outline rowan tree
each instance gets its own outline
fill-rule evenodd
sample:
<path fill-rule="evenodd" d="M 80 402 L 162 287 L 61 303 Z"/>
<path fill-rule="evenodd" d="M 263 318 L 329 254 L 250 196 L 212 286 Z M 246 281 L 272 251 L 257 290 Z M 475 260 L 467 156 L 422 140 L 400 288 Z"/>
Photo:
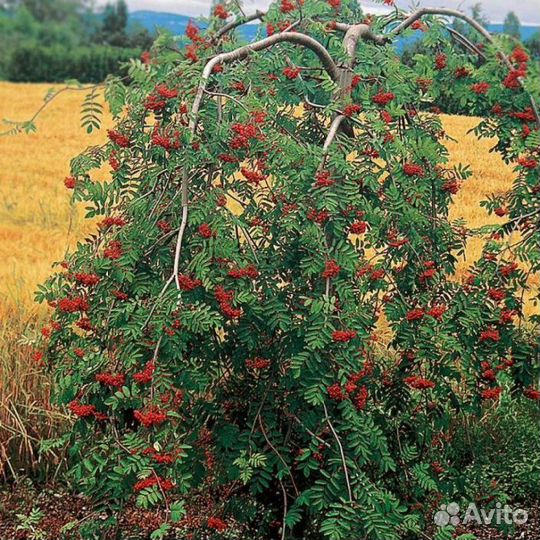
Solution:
<path fill-rule="evenodd" d="M 47 360 L 56 377 L 56 400 L 78 417 L 69 440 L 73 482 L 113 517 L 133 498 L 142 508 L 162 507 L 164 522 L 156 537 L 178 527 L 192 538 L 221 537 L 379 539 L 414 537 L 432 520 L 432 509 L 442 500 L 458 496 L 465 480 L 451 461 L 452 425 L 457 414 L 473 417 L 511 393 L 519 399 L 536 399 L 538 337 L 522 328 L 526 276 L 539 270 L 538 114 L 531 96 L 538 79 L 524 49 L 493 38 L 471 18 L 447 9 L 428 9 L 360 20 L 352 2 L 333 0 L 280 0 L 266 12 L 242 17 L 233 1 L 217 5 L 205 33 L 192 22 L 183 38 L 161 35 L 150 52 L 129 66 L 129 84 L 111 77 L 105 94 L 117 123 L 104 146 L 91 148 L 71 162 L 71 176 L 64 182 L 76 201 L 86 202 L 88 218 L 100 218 L 97 232 L 79 245 L 37 295 L 52 306 L 51 324 L 43 329 Z M 451 167 L 438 107 L 442 94 L 457 100 L 473 113 L 484 116 L 475 133 L 499 138 L 496 149 L 516 165 L 516 181 L 507 194 L 495 194 L 484 206 L 507 221 L 478 232 L 448 217 L 452 200 L 471 173 L 466 164 Z M 456 278 L 456 264 L 472 234 L 489 235 L 484 252 L 464 283 Z M 397 38 L 422 31 L 425 51 L 406 67 L 395 52 Z M 240 23 L 261 19 L 261 36 L 253 43 L 241 46 L 235 33 Z M 483 40 L 476 44 L 447 27 L 448 17 L 456 17 L 475 28 Z M 111 181 L 98 181 L 94 171 L 109 163 Z"/>

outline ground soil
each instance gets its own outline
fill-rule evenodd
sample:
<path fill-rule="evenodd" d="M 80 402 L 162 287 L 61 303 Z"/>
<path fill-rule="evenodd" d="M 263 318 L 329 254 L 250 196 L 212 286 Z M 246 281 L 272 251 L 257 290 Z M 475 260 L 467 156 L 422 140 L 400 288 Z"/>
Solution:
<path fill-rule="evenodd" d="M 106 515 L 95 514 L 91 509 L 89 502 L 80 496 L 75 496 L 59 489 L 43 488 L 38 490 L 30 484 L 21 483 L 15 486 L 0 488 L 0 540 L 59 540 L 65 538 L 71 540 L 78 538 L 74 533 L 78 528 L 77 524 L 82 523 L 90 517 L 106 520 Z M 456 534 L 472 533 L 476 535 L 477 540 L 537 540 L 540 536 L 540 502 L 532 505 L 509 505 L 526 509 L 529 515 L 528 521 L 507 535 L 493 527 L 481 526 L 458 527 Z M 143 510 L 129 504 L 121 516 L 119 537 L 123 540 L 147 540 L 151 532 L 157 528 L 163 520 L 163 514 L 159 511 Z M 21 520 L 17 515 L 28 515 L 33 508 L 38 509 L 43 513 L 43 517 L 34 527 L 34 532 L 20 529 Z M 62 529 L 69 524 L 74 524 L 73 530 L 62 535 Z M 423 538 L 431 538 L 434 534 L 428 534 Z"/>

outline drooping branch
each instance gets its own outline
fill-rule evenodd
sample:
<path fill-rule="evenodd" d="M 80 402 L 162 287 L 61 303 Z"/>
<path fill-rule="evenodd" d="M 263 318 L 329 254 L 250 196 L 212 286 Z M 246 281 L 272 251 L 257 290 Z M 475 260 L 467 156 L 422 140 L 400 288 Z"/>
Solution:
<path fill-rule="evenodd" d="M 329 130 L 325 141 L 323 147 L 323 158 L 320 165 L 319 170 L 321 170 L 325 166 L 331 144 L 332 144 L 337 134 L 342 123 L 346 118 L 344 115 L 340 114 L 334 118 Z"/>
<path fill-rule="evenodd" d="M 465 14 L 460 11 L 446 8 L 421 8 L 411 14 L 396 27 L 391 31 L 390 35 L 395 37 L 411 26 L 415 22 L 427 15 L 436 15 L 457 18 L 462 20 L 474 29 L 485 38 L 487 42 L 497 48 L 498 56 L 509 70 L 513 71 L 514 67 L 509 57 L 499 48 L 490 32 L 479 23 L 471 17 Z M 540 115 L 536 101 L 530 93 L 528 93 L 532 108 L 534 112 L 538 126 L 540 127 Z M 518 77 L 518 81 L 523 89 L 524 87 L 524 81 L 522 77 Z"/>
<path fill-rule="evenodd" d="M 421 8 L 407 16 L 397 27 L 393 29 L 390 35 L 396 36 L 404 31 L 421 18 L 427 15 L 437 15 L 457 18 L 462 20 L 472 27 L 488 41 L 493 44 L 493 38 L 487 29 L 471 17 L 460 11 L 446 8 L 434 8 L 424 7 L 426 8 Z M 508 63 L 511 64 L 508 59 Z"/>
<path fill-rule="evenodd" d="M 193 134 L 196 128 L 200 106 L 208 80 L 215 66 L 224 63 L 228 63 L 241 60 L 253 53 L 270 48 L 278 43 L 287 42 L 305 47 L 313 51 L 319 58 L 325 69 L 334 81 L 338 83 L 339 77 L 339 70 L 326 48 L 314 39 L 306 35 L 295 32 L 282 32 L 226 53 L 219 54 L 210 60 L 206 65 L 201 76 L 201 81 L 192 107 L 191 114 L 190 129 Z"/>
<path fill-rule="evenodd" d="M 345 102 L 350 97 L 352 90 L 352 80 L 358 42 L 361 40 L 370 41 L 382 45 L 388 41 L 387 37 L 374 34 L 368 24 L 358 24 L 352 25 L 341 23 L 336 23 L 336 29 L 346 33 L 343 42 L 343 46 L 349 58 L 348 64 L 340 70 L 339 92 L 338 96 L 341 102 Z M 340 116 L 336 127 L 350 137 L 354 137 L 354 131 L 348 122 L 343 122 L 344 117 Z"/>
<path fill-rule="evenodd" d="M 49 93 L 45 98 L 42 105 L 38 108 L 30 119 L 25 121 L 12 121 L 4 119 L 2 123 L 14 126 L 10 129 L 0 132 L 0 136 L 13 135 L 20 133 L 25 130 L 28 132 L 35 131 L 35 127 L 34 123 L 37 118 L 59 95 L 68 91 L 91 91 L 106 86 L 106 83 L 98 83 L 98 84 L 87 86 L 74 86 L 69 84 L 59 89 Z"/>
<path fill-rule="evenodd" d="M 308 48 L 317 54 L 326 70 L 332 79 L 337 82 L 339 78 L 339 70 L 326 48 L 314 39 L 306 35 L 294 32 L 282 32 L 229 52 L 219 54 L 207 62 L 202 74 L 198 89 L 192 107 L 189 128 L 191 135 L 195 135 L 200 108 L 209 78 L 215 66 L 224 63 L 228 63 L 244 59 L 252 53 L 267 49 L 281 42 L 288 42 Z M 182 242 L 188 219 L 189 195 L 189 179 L 185 166 L 182 170 L 182 181 L 181 185 L 182 197 L 182 221 L 176 243 L 174 264 L 172 276 L 176 283 L 178 289 L 180 288 L 178 280 Z"/>
<path fill-rule="evenodd" d="M 356 52 L 359 41 L 370 41 L 382 45 L 390 41 L 389 36 L 378 35 L 374 33 L 369 25 L 365 24 L 356 24 L 336 23 L 335 27 L 337 30 L 346 33 L 342 44 L 349 58 L 346 67 L 340 70 L 339 95 L 342 101 L 349 97 L 351 92 L 352 72 L 354 65 L 356 56 Z M 346 133 L 348 130 L 350 135 L 350 129 L 345 129 Z M 343 127 L 346 128 L 345 124 Z"/>
<path fill-rule="evenodd" d="M 216 33 L 213 37 L 213 41 L 216 41 L 229 32 L 242 25 L 251 22 L 255 20 L 260 20 L 262 21 L 266 13 L 262 11 L 258 10 L 256 12 L 250 15 L 239 17 L 234 20 L 226 24 L 220 29 Z"/>
<path fill-rule="evenodd" d="M 455 40 L 471 52 L 484 60 L 486 59 L 486 55 L 473 43 L 462 34 L 451 27 L 447 27 L 447 29 L 451 35 L 455 38 Z"/>
<path fill-rule="evenodd" d="M 344 47 L 350 60 L 349 63 L 349 67 L 353 67 L 357 45 L 360 40 L 369 41 L 382 45 L 390 41 L 389 37 L 383 35 L 375 34 L 369 25 L 365 24 L 357 24 L 353 25 L 342 23 L 336 23 L 336 29 L 345 33 L 345 37 L 343 41 Z"/>
<path fill-rule="evenodd" d="M 352 503 L 354 499 L 353 500 L 353 495 L 350 482 L 347 464 L 345 453 L 340 439 L 338 434 L 335 429 L 330 419 L 326 405 L 323 400 L 322 404 L 324 411 L 325 419 L 337 443 L 339 450 L 343 467 L 343 471 L 347 489 L 348 497 L 349 502 Z"/>
<path fill-rule="evenodd" d="M 188 188 L 187 169 L 184 167 L 182 171 L 183 176 L 182 181 L 182 220 L 178 235 L 175 251 L 175 255 L 173 275 L 178 289 L 180 289 L 179 276 L 179 264 L 183 237 L 187 226 L 188 216 Z"/>

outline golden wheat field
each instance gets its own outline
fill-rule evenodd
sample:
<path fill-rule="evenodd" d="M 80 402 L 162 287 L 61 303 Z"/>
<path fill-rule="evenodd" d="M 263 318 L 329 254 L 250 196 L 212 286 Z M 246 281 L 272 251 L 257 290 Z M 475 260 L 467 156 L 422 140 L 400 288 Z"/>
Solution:
<path fill-rule="evenodd" d="M 68 173 L 70 159 L 88 146 L 104 143 L 105 129 L 89 135 L 80 126 L 80 109 L 85 93 L 80 91 L 65 92 L 54 100 L 37 119 L 38 132 L 0 138 L 0 471 L 16 473 L 19 465 L 33 462 L 36 441 L 53 433 L 62 418 L 60 413 L 49 408 L 46 401 L 49 391 L 48 379 L 30 359 L 31 346 L 28 342 L 40 320 L 47 314 L 32 301 L 35 288 L 50 272 L 52 263 L 62 259 L 66 250 L 92 226 L 84 222 L 82 209 L 70 206 L 70 194 L 63 185 L 63 179 Z M 444 116 L 443 121 L 447 131 L 457 142 L 448 142 L 452 162 L 469 164 L 474 172 L 473 178 L 465 184 L 457 197 L 452 218 L 463 217 L 472 227 L 489 223 L 487 214 L 478 204 L 487 194 L 507 190 L 513 179 L 512 167 L 504 163 L 499 156 L 488 152 L 494 142 L 485 140 L 479 141 L 467 131 L 479 121 L 475 118 Z M 0 82 L 0 117 L 15 120 L 28 120 L 41 104 L 50 84 L 16 84 Z M 481 241 L 472 241 L 460 271 L 478 256 L 481 248 Z M 20 463 L 15 463 L 6 456 L 9 445 L 11 455 L 20 455 Z M 103 127 L 107 128 L 110 121 L 106 120 Z"/>

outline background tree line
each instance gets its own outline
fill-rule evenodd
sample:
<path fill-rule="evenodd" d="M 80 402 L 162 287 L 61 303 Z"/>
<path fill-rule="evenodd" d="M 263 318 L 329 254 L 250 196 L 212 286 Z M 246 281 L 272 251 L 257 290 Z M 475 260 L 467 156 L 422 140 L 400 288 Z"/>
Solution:
<path fill-rule="evenodd" d="M 125 0 L 111 0 L 102 11 L 96 11 L 95 0 L 0 0 L 0 79 L 24 82 L 58 82 L 74 78 L 82 82 L 101 82 L 109 73 L 119 73 L 121 64 L 127 59 L 137 56 L 152 43 L 152 36 L 145 28 L 130 21 Z M 521 35 L 521 22 L 515 13 L 511 10 L 504 21 L 503 32 L 512 38 L 519 39 Z M 406 62 L 424 47 L 420 39 L 404 44 L 402 54 Z M 540 59 L 540 33 L 536 32 L 525 43 L 534 59 Z M 484 13 L 480 2 L 471 7 L 471 15 L 483 25 L 489 25 L 490 21 Z M 470 36 L 471 31 L 458 20 L 453 23 L 455 30 Z"/>
<path fill-rule="evenodd" d="M 0 78 L 14 81 L 29 82 L 47 81 L 52 82 L 76 79 L 82 82 L 100 82 L 110 73 L 118 73 L 122 62 L 139 54 L 152 43 L 152 37 L 146 29 L 129 23 L 127 6 L 124 0 L 108 3 L 102 11 L 96 12 L 93 0 L 0 0 Z"/>

